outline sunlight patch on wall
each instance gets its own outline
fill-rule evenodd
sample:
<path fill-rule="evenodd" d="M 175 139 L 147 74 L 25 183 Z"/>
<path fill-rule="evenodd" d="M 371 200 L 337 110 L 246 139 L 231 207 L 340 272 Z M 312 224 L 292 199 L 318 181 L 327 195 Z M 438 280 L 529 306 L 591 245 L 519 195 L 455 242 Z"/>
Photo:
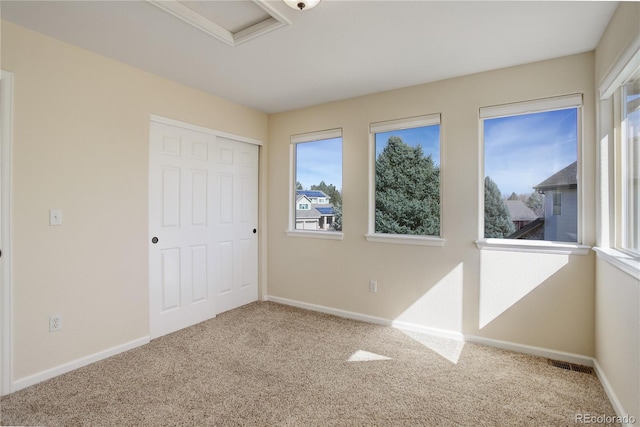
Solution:
<path fill-rule="evenodd" d="M 481 329 L 498 317 L 568 264 L 569 255 L 533 253 L 482 251 L 481 255 L 480 268 L 480 291 L 479 328 Z"/>
<path fill-rule="evenodd" d="M 400 327 L 409 326 L 415 326 L 457 332 L 462 331 L 463 293 L 463 262 L 454 267 L 441 279 L 407 308 L 404 312 L 394 319 L 394 323 Z M 429 276 L 425 280 L 430 280 Z"/>
<path fill-rule="evenodd" d="M 465 344 L 464 341 L 460 341 L 439 337 L 418 332 L 403 330 L 402 332 L 411 338 L 453 363 L 457 364 Z"/>
<path fill-rule="evenodd" d="M 347 361 L 350 362 L 360 362 L 373 361 L 388 360 L 392 360 L 392 358 L 374 353 L 363 350 L 358 350 L 351 355 Z"/>

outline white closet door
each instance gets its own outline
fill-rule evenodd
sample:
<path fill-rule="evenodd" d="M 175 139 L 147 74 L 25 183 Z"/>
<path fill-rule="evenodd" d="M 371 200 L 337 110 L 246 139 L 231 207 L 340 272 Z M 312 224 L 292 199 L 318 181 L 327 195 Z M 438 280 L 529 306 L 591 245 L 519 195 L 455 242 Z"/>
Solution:
<path fill-rule="evenodd" d="M 150 140 L 149 222 L 150 326 L 152 339 L 214 317 L 218 313 L 257 300 L 258 295 L 257 278 L 257 236 L 258 164 L 258 146 L 224 138 L 211 134 L 152 121 Z"/>
<path fill-rule="evenodd" d="M 219 279 L 217 289 L 217 312 L 220 313 L 257 300 L 258 296 L 258 245 L 257 234 L 258 212 L 258 146 L 218 137 L 217 142 L 218 155 L 217 178 L 219 189 L 219 214 L 216 219 L 217 264 L 219 271 Z"/>

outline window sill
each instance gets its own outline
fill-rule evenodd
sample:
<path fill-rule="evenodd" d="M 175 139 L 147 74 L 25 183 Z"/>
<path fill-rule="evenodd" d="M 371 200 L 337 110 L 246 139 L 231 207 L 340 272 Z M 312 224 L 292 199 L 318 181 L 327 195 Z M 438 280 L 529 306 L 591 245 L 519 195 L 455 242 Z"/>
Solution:
<path fill-rule="evenodd" d="M 536 241 L 532 240 L 526 241 L 522 240 L 504 239 L 488 238 L 490 239 L 480 239 L 475 242 L 478 248 L 482 250 L 489 250 L 515 252 L 530 252 L 556 254 L 587 255 L 591 248 L 590 246 L 568 243 L 563 243 L 547 241 Z"/>
<path fill-rule="evenodd" d="M 433 246 L 440 247 L 444 246 L 445 239 L 439 237 L 423 236 L 402 235 L 380 234 L 374 234 L 365 234 L 365 236 L 367 241 L 381 243 L 401 244 L 425 246 Z"/>
<path fill-rule="evenodd" d="M 640 257 L 630 255 L 621 251 L 612 248 L 594 247 L 593 249 L 599 258 L 628 274 L 635 279 L 640 280 Z"/>
<path fill-rule="evenodd" d="M 292 237 L 312 238 L 330 240 L 343 240 L 344 235 L 342 232 L 320 231 L 315 231 L 293 230 L 287 230 L 285 232 L 287 236 Z"/>

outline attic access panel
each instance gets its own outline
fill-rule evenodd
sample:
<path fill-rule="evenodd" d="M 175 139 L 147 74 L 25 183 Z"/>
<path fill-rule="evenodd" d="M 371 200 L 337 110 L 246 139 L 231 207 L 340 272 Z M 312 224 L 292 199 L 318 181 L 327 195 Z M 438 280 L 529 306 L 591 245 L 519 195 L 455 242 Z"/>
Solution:
<path fill-rule="evenodd" d="M 212 1 L 146 0 L 151 4 L 171 14 L 192 26 L 220 40 L 233 47 L 277 29 L 290 24 L 288 19 L 265 0 Z"/>

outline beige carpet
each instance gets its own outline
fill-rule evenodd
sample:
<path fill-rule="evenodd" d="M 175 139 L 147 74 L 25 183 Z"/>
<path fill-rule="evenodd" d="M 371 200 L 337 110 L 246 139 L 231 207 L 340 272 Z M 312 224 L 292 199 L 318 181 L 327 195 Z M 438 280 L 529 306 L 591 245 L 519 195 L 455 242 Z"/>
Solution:
<path fill-rule="evenodd" d="M 316 313 L 272 303 L 255 303 L 220 315 L 214 319 L 153 341 L 149 344 L 6 396 L 0 401 L 2 425 L 90 426 L 209 426 L 482 426 L 575 426 L 576 414 L 615 415 L 602 387 L 595 376 L 553 367 L 544 359 L 477 345 L 465 344 L 414 334 L 409 335 L 399 330 Z"/>

